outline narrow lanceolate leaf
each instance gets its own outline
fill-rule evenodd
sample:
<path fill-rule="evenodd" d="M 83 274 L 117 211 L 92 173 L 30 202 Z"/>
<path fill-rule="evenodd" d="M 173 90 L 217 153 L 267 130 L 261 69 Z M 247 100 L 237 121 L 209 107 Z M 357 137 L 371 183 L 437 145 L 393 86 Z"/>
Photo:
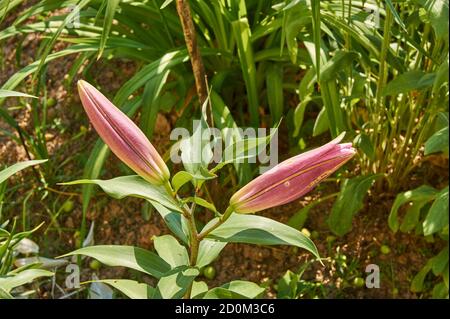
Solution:
<path fill-rule="evenodd" d="M 334 197 L 338 195 L 340 193 L 334 193 L 322 197 L 319 199 L 314 201 L 303 207 L 299 210 L 288 220 L 287 225 L 297 229 L 302 229 L 304 224 L 308 218 L 309 212 L 311 209 L 319 204 L 324 201 Z"/>
<path fill-rule="evenodd" d="M 314 124 L 313 131 L 313 137 L 318 136 L 326 132 L 330 129 L 330 122 L 328 116 L 327 107 L 324 106 L 319 113 Z"/>
<path fill-rule="evenodd" d="M 219 94 L 218 95 L 213 89 L 211 92 L 211 101 L 213 108 L 212 112 L 215 126 L 220 130 L 221 130 L 222 136 L 225 141 L 238 141 L 243 139 L 240 130 L 233 117 L 229 109 Z M 234 166 L 236 170 L 239 180 L 239 184 L 242 185 L 248 182 L 252 177 L 250 166 L 248 162 L 243 161 L 241 162 L 234 162 Z M 218 164 L 217 166 L 222 165 Z"/>
<path fill-rule="evenodd" d="M 432 200 L 436 197 L 437 190 L 432 187 L 425 185 L 423 185 L 413 190 L 411 190 L 398 194 L 392 206 L 390 214 L 388 218 L 388 224 L 393 232 L 397 232 L 400 226 L 398 215 L 398 211 L 401 206 L 409 202 L 418 203 L 426 203 Z"/>
<path fill-rule="evenodd" d="M 173 2 L 175 0 L 165 0 L 163 4 L 162 4 L 160 8 L 161 10 L 163 9 Z"/>
<path fill-rule="evenodd" d="M 359 59 L 361 55 L 357 52 L 353 51 L 348 52 L 348 51 L 337 50 L 332 58 L 325 63 L 322 67 L 320 80 L 324 83 L 330 81 L 335 81 L 337 77 L 339 72 L 340 72 L 347 67 L 352 64 L 353 61 Z"/>
<path fill-rule="evenodd" d="M 393 2 L 392 4 L 392 0 L 386 0 L 386 4 L 389 8 L 391 11 L 393 15 L 395 20 L 399 25 L 405 32 L 407 31 L 406 26 L 395 8 Z"/>
<path fill-rule="evenodd" d="M 74 181 L 65 183 L 61 183 L 61 185 L 91 184 L 95 184 L 99 186 L 110 196 L 117 199 L 121 199 L 128 196 L 141 198 L 160 203 L 162 205 L 175 211 L 181 212 L 181 208 L 177 204 L 173 198 L 168 195 L 163 186 L 154 185 L 149 183 L 139 176 L 135 175 L 123 176 L 108 180 L 86 180 L 88 179 Z"/>
<path fill-rule="evenodd" d="M 316 257 L 320 259 L 317 249 L 313 242 L 301 232 L 289 226 L 261 216 L 253 215 L 232 214 L 227 221 L 210 233 L 207 237 L 212 240 L 216 240 L 222 242 L 246 243 L 264 245 L 290 245 L 305 249 L 311 253 Z M 203 228 L 206 230 L 218 220 L 214 219 Z"/>
<path fill-rule="evenodd" d="M 411 282 L 410 289 L 412 292 L 420 292 L 423 290 L 423 286 L 426 275 L 430 272 L 432 267 L 431 260 L 431 258 L 427 263 L 416 275 L 412 280 Z"/>
<path fill-rule="evenodd" d="M 159 110 L 159 97 L 161 93 L 163 87 L 167 80 L 170 70 L 162 70 L 161 73 L 157 73 L 155 78 L 151 80 L 145 85 L 143 93 L 143 106 L 141 111 L 141 115 L 140 126 L 145 135 L 151 138 L 153 135 L 153 131 L 156 123 L 157 117 Z"/>
<path fill-rule="evenodd" d="M 203 299 L 255 299 L 259 297 L 264 293 L 265 289 L 256 284 L 256 283 L 238 280 L 236 280 L 223 285 L 212 289 L 205 294 L 204 293 Z"/>
<path fill-rule="evenodd" d="M 214 205 L 214 204 L 211 203 L 200 197 L 188 197 L 183 200 L 186 202 L 196 203 L 199 206 L 201 206 L 211 211 L 216 213 L 218 212 Z"/>
<path fill-rule="evenodd" d="M 154 238 L 154 246 L 159 256 L 163 259 L 173 268 L 180 266 L 189 265 L 189 258 L 188 253 L 185 247 L 179 244 L 177 240 L 173 236 L 169 235 L 159 236 Z"/>
<path fill-rule="evenodd" d="M 128 297 L 132 299 L 149 299 L 153 298 L 155 290 L 154 288 L 144 283 L 140 283 L 136 281 L 132 280 L 122 279 L 106 279 L 104 280 L 96 280 L 95 282 L 105 283 L 113 287 L 121 292 Z"/>
<path fill-rule="evenodd" d="M 0 287 L 0 299 L 14 299 L 14 297 L 8 292 L 4 289 L 5 288 Z"/>
<path fill-rule="evenodd" d="M 441 152 L 448 156 L 449 152 L 449 126 L 443 128 L 435 133 L 429 138 L 425 144 L 424 154 L 427 155 L 434 153 Z"/>
<path fill-rule="evenodd" d="M 426 73 L 420 70 L 413 70 L 401 74 L 391 81 L 385 87 L 382 92 L 383 96 L 394 96 L 401 93 L 406 93 L 413 90 L 419 90 L 427 88 L 433 86 L 434 81 L 435 77 L 435 73 Z"/>
<path fill-rule="evenodd" d="M 105 48 L 112 25 L 115 13 L 118 6 L 120 2 L 120 0 L 107 0 L 106 10 L 104 20 L 103 26 L 103 30 L 100 41 L 100 45 L 98 55 L 98 59 L 101 57 Z"/>
<path fill-rule="evenodd" d="M 192 285 L 191 294 L 191 298 L 194 299 L 198 299 L 204 296 L 204 295 L 208 290 L 208 285 L 203 281 L 194 281 Z"/>
<path fill-rule="evenodd" d="M 221 162 L 216 165 L 211 171 L 213 174 L 222 168 L 227 164 L 232 163 L 242 163 L 244 159 L 254 158 L 260 154 L 266 147 L 275 136 L 278 132 L 278 128 L 281 122 L 279 122 L 275 127 L 270 130 L 270 135 L 256 138 L 236 138 L 233 136 L 229 136 L 233 133 L 230 130 L 225 132 L 225 138 L 227 146 L 224 150 Z M 234 137 L 236 141 L 232 142 Z"/>
<path fill-rule="evenodd" d="M 177 193 L 180 188 L 187 183 L 193 180 L 194 179 L 194 175 L 186 171 L 179 171 L 174 175 L 172 179 L 172 183 L 171 183 L 174 190 Z"/>
<path fill-rule="evenodd" d="M 449 254 L 449 247 L 448 245 L 442 249 L 437 255 L 432 258 L 432 270 L 435 275 L 439 275 L 443 274 L 446 268 L 448 272 Z"/>
<path fill-rule="evenodd" d="M 0 184 L 10 177 L 11 176 L 20 171 L 30 166 L 31 166 L 43 163 L 49 160 L 45 159 L 43 160 L 33 160 L 21 162 L 15 164 L 1 171 L 0 172 Z"/>
<path fill-rule="evenodd" d="M 68 261 L 69 260 L 61 259 L 55 259 L 47 258 L 39 256 L 35 256 L 37 257 L 33 257 L 19 258 L 14 261 L 14 265 L 19 268 L 20 267 L 24 267 L 32 265 L 39 265 L 39 268 L 51 270 L 59 267 L 67 265 Z"/>
<path fill-rule="evenodd" d="M 283 114 L 284 105 L 283 86 L 283 69 L 280 65 L 276 64 L 272 64 L 268 67 L 266 78 L 267 94 L 268 102 L 271 114 L 272 124 L 278 123 L 281 119 Z"/>
<path fill-rule="evenodd" d="M 366 156 L 372 160 L 376 160 L 376 156 L 375 149 L 368 135 L 362 132 L 356 136 L 353 142 L 357 148 L 360 148 L 366 155 Z"/>
<path fill-rule="evenodd" d="M 214 154 L 212 150 L 212 146 L 217 138 L 216 135 L 212 137 L 214 141 L 211 141 L 211 136 L 207 134 L 208 132 L 209 126 L 207 122 L 207 111 L 208 100 L 205 100 L 202 106 L 202 115 L 200 120 L 194 122 L 193 135 L 186 138 L 181 139 L 180 144 L 181 158 L 185 170 L 193 176 L 192 182 L 199 187 L 205 178 L 198 180 L 194 177 L 206 175 L 204 174 L 208 172 L 207 168 L 213 158 Z"/>
<path fill-rule="evenodd" d="M 163 219 L 167 226 L 174 235 L 178 237 L 184 244 L 188 244 L 189 240 L 189 233 L 188 222 L 186 218 L 176 210 L 172 210 L 164 206 L 157 202 L 149 200 L 149 201 L 160 215 Z"/>
<path fill-rule="evenodd" d="M 42 277 L 49 277 L 54 275 L 54 273 L 45 270 L 37 269 L 28 269 L 12 276 L 0 277 L 0 286 L 5 292 L 9 293 L 13 288 L 18 287 L 31 282 L 37 278 Z"/>
<path fill-rule="evenodd" d="M 205 239 L 200 242 L 197 260 L 196 266 L 199 268 L 206 266 L 213 262 L 219 255 L 220 253 L 227 244 L 226 242 L 222 242 L 208 239 Z"/>
<path fill-rule="evenodd" d="M 61 257 L 73 255 L 82 255 L 91 257 L 97 259 L 102 263 L 109 266 L 120 266 L 134 269 L 153 276 L 157 278 L 161 277 L 171 269 L 170 265 L 157 255 L 151 252 L 141 248 L 130 246 L 108 245 L 99 245 L 97 246 L 91 246 L 82 248 L 61 256 Z"/>
<path fill-rule="evenodd" d="M 251 37 L 249 24 L 247 18 L 242 18 L 232 22 L 232 27 L 233 33 L 237 46 L 240 63 L 247 92 L 249 112 L 250 114 L 250 122 L 253 127 L 257 127 L 259 120 L 259 113 L 258 109 L 259 107 L 257 86 L 256 83 L 256 69 L 253 54 L 252 44 L 250 38 Z"/>
<path fill-rule="evenodd" d="M 441 230 L 449 224 L 449 188 L 448 186 L 437 194 L 436 198 L 432 205 L 426 218 L 423 223 L 424 236 L 428 236 Z"/>
<path fill-rule="evenodd" d="M 177 299 L 181 298 L 185 294 L 187 290 L 191 285 L 194 280 L 199 274 L 199 269 L 183 266 L 174 269 L 170 272 L 164 275 L 159 281 L 155 289 L 154 298 L 161 299 Z"/>
<path fill-rule="evenodd" d="M 316 65 L 315 63 L 316 74 L 318 82 L 320 81 L 321 72 L 320 68 L 321 62 L 321 52 L 320 54 L 321 46 L 321 23 L 320 4 L 320 0 L 311 0 L 312 18 L 312 23 L 313 35 L 315 46 L 315 59 Z"/>
<path fill-rule="evenodd" d="M 98 282 L 99 279 L 95 273 L 93 274 L 92 275 L 92 281 L 90 285 L 89 286 L 89 299 L 113 299 L 113 297 L 114 291 L 107 284 L 100 282 Z"/>
<path fill-rule="evenodd" d="M 35 96 L 19 92 L 8 90 L 6 90 L 0 89 L 0 98 L 13 97 L 21 97 L 38 98 Z"/>
<path fill-rule="evenodd" d="M 415 0 L 426 9 L 427 13 L 433 27 L 438 38 L 443 38 L 448 36 L 449 24 L 449 0 Z"/>
<path fill-rule="evenodd" d="M 352 221 L 355 214 L 359 212 L 363 206 L 363 201 L 368 191 L 375 181 L 383 175 L 381 173 L 376 175 L 360 176 L 350 179 L 345 179 L 342 184 L 339 196 L 334 204 L 330 215 L 328 219 L 328 223 L 332 231 L 337 235 L 342 236 L 351 230 L 352 226 Z"/>
<path fill-rule="evenodd" d="M 46 45 L 41 56 L 42 57 L 37 67 L 37 72 L 33 75 L 33 79 L 36 80 L 38 75 L 42 69 L 45 64 L 45 62 L 50 53 L 53 48 L 53 46 L 62 32 L 66 27 L 67 25 L 72 23 L 76 21 L 78 15 L 80 15 L 80 11 L 92 1 L 90 0 L 81 0 L 76 3 L 76 7 L 64 17 L 64 20 L 55 32 L 52 32 L 51 37 L 46 44 Z"/>

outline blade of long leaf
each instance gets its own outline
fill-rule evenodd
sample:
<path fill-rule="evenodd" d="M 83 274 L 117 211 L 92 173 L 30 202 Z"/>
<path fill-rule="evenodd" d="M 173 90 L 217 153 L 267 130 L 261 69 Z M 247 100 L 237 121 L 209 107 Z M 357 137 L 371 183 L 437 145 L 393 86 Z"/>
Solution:
<path fill-rule="evenodd" d="M 111 28 L 116 10 L 120 2 L 120 0 L 103 0 L 107 2 L 106 9 L 103 26 L 103 31 L 101 36 L 100 43 L 99 51 L 97 57 L 98 60 L 102 55 L 105 48 L 108 37 L 111 30 Z"/>

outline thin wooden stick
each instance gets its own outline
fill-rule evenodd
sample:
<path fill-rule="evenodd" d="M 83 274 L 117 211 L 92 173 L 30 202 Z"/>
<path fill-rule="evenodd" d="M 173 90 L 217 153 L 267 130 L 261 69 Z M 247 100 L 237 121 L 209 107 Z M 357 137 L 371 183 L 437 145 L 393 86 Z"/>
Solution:
<path fill-rule="evenodd" d="M 191 62 L 194 75 L 197 93 L 199 100 L 201 106 L 206 100 L 208 96 L 207 84 L 205 71 L 204 66 L 200 52 L 197 42 L 195 29 L 192 18 L 190 9 L 189 4 L 187 0 L 177 0 L 176 3 L 177 10 L 182 26 L 185 40 Z"/>

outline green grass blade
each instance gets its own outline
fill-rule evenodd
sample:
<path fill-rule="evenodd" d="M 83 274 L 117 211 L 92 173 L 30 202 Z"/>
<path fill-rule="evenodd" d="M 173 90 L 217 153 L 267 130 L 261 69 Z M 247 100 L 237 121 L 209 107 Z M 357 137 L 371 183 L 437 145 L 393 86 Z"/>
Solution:
<path fill-rule="evenodd" d="M 251 40 L 251 33 L 247 18 L 242 18 L 232 22 L 233 35 L 236 42 L 242 73 L 247 91 L 248 105 L 250 116 L 250 125 L 256 128 L 259 124 L 259 107 L 256 75 L 256 71 Z"/>
<path fill-rule="evenodd" d="M 117 9 L 120 2 L 120 0 L 103 0 L 107 2 L 106 9 L 103 26 L 103 31 L 101 36 L 100 43 L 99 51 L 97 57 L 98 60 L 102 55 L 106 45 L 107 40 L 111 30 L 111 28 L 116 10 Z"/>

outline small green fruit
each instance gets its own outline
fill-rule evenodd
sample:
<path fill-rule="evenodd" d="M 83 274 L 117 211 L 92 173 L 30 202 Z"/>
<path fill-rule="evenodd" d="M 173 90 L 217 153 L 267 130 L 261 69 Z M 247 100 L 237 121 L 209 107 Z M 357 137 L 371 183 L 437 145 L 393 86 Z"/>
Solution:
<path fill-rule="evenodd" d="M 337 239 L 335 238 L 337 237 L 330 235 L 326 237 L 326 242 L 331 244 L 332 243 Z"/>
<path fill-rule="evenodd" d="M 102 265 L 98 260 L 94 259 L 90 261 L 89 267 L 93 270 L 98 270 L 100 269 Z"/>
<path fill-rule="evenodd" d="M 56 100 L 53 98 L 48 98 L 46 101 L 47 108 L 48 107 L 52 107 L 56 105 Z"/>
<path fill-rule="evenodd" d="M 316 239 L 320 236 L 319 232 L 314 230 L 314 231 L 311 232 L 311 237 L 312 239 Z"/>
<path fill-rule="evenodd" d="M 67 200 L 63 205 L 62 207 L 63 211 L 67 213 L 72 211 L 74 207 L 74 202 L 71 200 Z"/>
<path fill-rule="evenodd" d="M 391 251 L 389 247 L 390 246 L 384 245 L 383 244 L 380 248 L 380 252 L 385 255 L 389 254 Z"/>
<path fill-rule="evenodd" d="M 216 271 L 214 267 L 212 266 L 208 266 L 203 270 L 203 274 L 206 278 L 211 280 L 215 278 L 216 274 Z"/>
<path fill-rule="evenodd" d="M 353 282 L 353 286 L 358 287 L 356 288 L 360 288 L 364 287 L 365 283 L 365 280 L 364 279 L 360 277 L 355 277 L 357 278 L 354 278 Z"/>

